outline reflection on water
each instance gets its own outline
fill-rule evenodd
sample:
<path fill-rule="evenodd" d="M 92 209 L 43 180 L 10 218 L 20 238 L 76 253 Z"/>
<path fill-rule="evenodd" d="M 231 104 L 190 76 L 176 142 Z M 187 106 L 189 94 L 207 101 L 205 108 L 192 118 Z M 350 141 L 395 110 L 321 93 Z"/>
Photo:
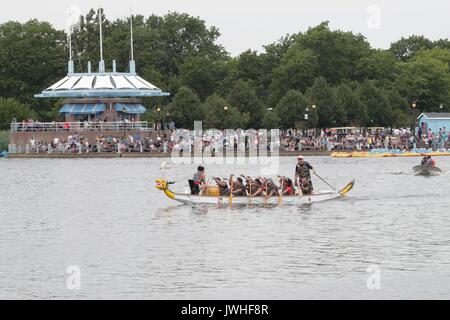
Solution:
<path fill-rule="evenodd" d="M 450 298 L 450 245 L 449 182 L 447 173 L 450 166 L 450 159 L 438 158 L 438 164 L 446 173 L 436 177 L 416 177 L 409 173 L 417 159 L 335 159 L 324 157 L 308 159 L 320 175 L 327 178 L 333 185 L 343 186 L 356 177 L 356 185 L 349 198 L 299 207 L 284 205 L 279 207 L 239 206 L 219 208 L 215 206 L 184 206 L 168 200 L 162 192 L 154 188 L 154 181 L 161 177 L 176 181 L 175 190 L 183 193 L 195 166 L 175 166 L 169 170 L 159 170 L 162 159 L 5 160 L 0 162 L 0 244 L 0 298 L 92 298 L 207 299 L 394 298 Z M 208 176 L 228 176 L 232 173 L 259 175 L 257 166 L 248 165 L 239 167 L 227 166 L 206 167 Z M 81 270 L 81 291 L 67 290 L 67 266 L 78 265 Z M 381 290 L 367 289 L 368 269 L 377 265 L 381 271 Z M 282 158 L 279 175 L 292 175 L 296 159 Z M 313 181 L 319 189 L 328 189 L 319 181 Z"/>

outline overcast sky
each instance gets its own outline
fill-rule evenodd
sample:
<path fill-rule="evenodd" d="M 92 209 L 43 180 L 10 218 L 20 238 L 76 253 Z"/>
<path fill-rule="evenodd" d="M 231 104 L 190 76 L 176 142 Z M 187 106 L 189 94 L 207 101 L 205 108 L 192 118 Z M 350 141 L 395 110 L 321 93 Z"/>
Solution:
<path fill-rule="evenodd" d="M 308 27 L 316 25 L 325 20 L 329 20 L 331 28 L 362 33 L 375 48 L 386 48 L 394 41 L 413 34 L 422 34 L 431 39 L 450 38 L 450 0 L 444 0 L 277 0 L 164 0 L 160 1 L 142 0 L 111 1 L 93 0 L 17 0 L 5 1 L 0 4 L 0 23 L 11 20 L 25 21 L 32 18 L 49 21 L 57 28 L 65 29 L 68 16 L 68 8 L 72 6 L 80 9 L 84 15 L 90 7 L 102 6 L 109 19 L 127 17 L 132 6 L 134 13 L 163 15 L 169 11 L 185 12 L 194 16 L 198 16 L 205 21 L 207 25 L 218 27 L 222 35 L 219 40 L 233 56 L 247 49 L 251 49 L 261 51 L 263 45 L 271 43 L 288 33 L 294 33 L 307 30 Z"/>

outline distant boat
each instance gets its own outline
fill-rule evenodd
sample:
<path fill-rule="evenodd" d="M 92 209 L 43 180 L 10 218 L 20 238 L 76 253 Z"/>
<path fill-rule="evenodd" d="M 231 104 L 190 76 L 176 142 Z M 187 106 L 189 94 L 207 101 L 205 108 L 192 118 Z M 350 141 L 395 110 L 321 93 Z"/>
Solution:
<path fill-rule="evenodd" d="M 166 169 L 170 169 L 174 166 L 166 162 L 163 162 L 160 166 L 160 170 Z"/>
<path fill-rule="evenodd" d="M 415 174 L 415 175 L 428 176 L 435 176 L 440 175 L 442 171 L 440 168 L 430 165 L 419 165 L 414 167 L 413 166 L 413 170 Z"/>

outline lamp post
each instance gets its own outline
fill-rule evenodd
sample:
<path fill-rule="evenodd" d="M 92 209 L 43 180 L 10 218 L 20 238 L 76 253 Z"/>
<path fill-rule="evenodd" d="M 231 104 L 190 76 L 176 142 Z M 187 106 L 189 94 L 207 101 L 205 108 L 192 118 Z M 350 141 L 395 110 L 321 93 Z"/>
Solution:
<path fill-rule="evenodd" d="M 171 116 L 170 112 L 167 112 L 166 115 L 165 122 L 164 120 L 165 124 L 165 129 L 171 130 L 169 122 L 170 124 L 171 120 L 170 117 Z"/>
<path fill-rule="evenodd" d="M 411 131 L 414 136 L 415 136 L 415 112 L 417 105 L 417 101 L 413 100 L 415 101 L 412 101 L 411 106 L 412 120 L 411 127 Z"/>
<path fill-rule="evenodd" d="M 159 107 L 156 109 L 157 113 L 157 125 L 158 135 L 159 133 L 161 124 L 160 123 L 160 118 L 161 108 Z"/>
<path fill-rule="evenodd" d="M 311 111 L 311 108 L 314 112 L 317 107 L 316 105 L 311 105 L 313 106 L 307 106 L 305 110 L 305 114 L 304 117 L 305 121 L 308 121 L 310 118 L 309 112 Z"/>
<path fill-rule="evenodd" d="M 440 104 L 440 109 L 441 113 L 444 107 L 444 105 L 442 104 Z"/>
<path fill-rule="evenodd" d="M 310 107 L 314 110 L 312 111 L 315 112 L 317 108 L 318 107 L 314 104 Z M 319 131 L 317 131 L 316 127 L 315 130 L 314 130 L 316 134 L 319 133 L 320 136 L 321 133 L 319 128 Z"/>
<path fill-rule="evenodd" d="M 126 130 L 125 126 L 126 126 L 125 116 L 125 112 L 128 110 L 124 107 L 122 107 L 122 112 L 124 115 L 123 122 L 122 127 L 123 125 L 123 138 L 125 139 L 126 134 L 125 130 Z"/>

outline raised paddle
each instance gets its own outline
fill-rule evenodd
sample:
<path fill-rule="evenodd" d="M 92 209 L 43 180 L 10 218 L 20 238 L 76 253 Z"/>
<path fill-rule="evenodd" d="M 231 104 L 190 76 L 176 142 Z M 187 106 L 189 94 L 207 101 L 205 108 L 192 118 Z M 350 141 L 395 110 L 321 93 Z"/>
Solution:
<path fill-rule="evenodd" d="M 249 203 L 247 204 L 251 205 L 252 195 L 252 185 L 250 177 L 246 176 L 242 174 L 241 175 L 242 178 L 246 179 L 246 181 L 249 185 L 248 195 L 247 195 L 249 199 Z"/>

